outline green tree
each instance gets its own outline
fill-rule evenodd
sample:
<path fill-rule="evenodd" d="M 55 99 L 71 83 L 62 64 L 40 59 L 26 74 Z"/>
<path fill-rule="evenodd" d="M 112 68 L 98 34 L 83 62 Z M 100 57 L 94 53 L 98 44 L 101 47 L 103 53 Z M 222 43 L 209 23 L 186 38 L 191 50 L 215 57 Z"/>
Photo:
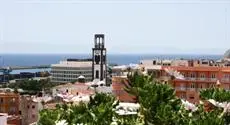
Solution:
<path fill-rule="evenodd" d="M 115 102 L 115 97 L 111 95 L 98 93 L 95 96 L 90 98 L 90 102 L 88 104 L 82 103 L 77 104 L 79 105 L 68 105 L 70 104 L 57 105 L 57 108 L 53 110 L 42 110 L 40 113 L 40 117 L 39 124 L 44 125 L 48 125 L 55 122 L 55 121 L 66 120 L 66 122 L 70 125 L 84 123 L 82 124 L 97 125 L 108 125 L 112 123 L 115 112 L 113 109 L 114 109 L 117 103 L 113 103 Z"/>

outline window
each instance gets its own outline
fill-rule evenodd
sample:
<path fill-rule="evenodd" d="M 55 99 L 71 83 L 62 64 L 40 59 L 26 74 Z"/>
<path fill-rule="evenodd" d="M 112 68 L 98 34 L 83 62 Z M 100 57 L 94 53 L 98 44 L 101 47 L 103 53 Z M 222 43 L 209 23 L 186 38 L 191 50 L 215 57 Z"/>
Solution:
<path fill-rule="evenodd" d="M 33 104 L 32 108 L 34 109 L 35 107 Z"/>
<path fill-rule="evenodd" d="M 27 106 L 28 110 L 30 107 L 28 104 Z"/>
<path fill-rule="evenodd" d="M 211 74 L 211 78 L 216 78 L 216 74 Z"/>
<path fill-rule="evenodd" d="M 181 76 L 182 74 L 185 78 L 186 76 L 187 75 L 183 72 L 181 72 Z"/>
<path fill-rule="evenodd" d="M 100 71 L 96 70 L 96 78 L 99 78 L 99 72 Z"/>
<path fill-rule="evenodd" d="M 201 75 L 200 73 L 200 78 L 205 78 L 205 74 L 203 72 Z"/>
<path fill-rule="evenodd" d="M 190 76 L 191 78 L 195 78 L 195 73 L 191 73 Z"/>
<path fill-rule="evenodd" d="M 95 55 L 95 60 L 96 64 L 99 64 L 100 60 L 100 55 Z"/>
<path fill-rule="evenodd" d="M 0 98 L 0 103 L 3 103 L 4 102 L 3 98 Z"/>
<path fill-rule="evenodd" d="M 193 99 L 194 99 L 194 96 L 192 96 L 188 98 Z"/>
<path fill-rule="evenodd" d="M 32 114 L 32 118 L 35 118 L 35 116 L 36 115 Z"/>
<path fill-rule="evenodd" d="M 191 86 L 191 88 L 195 88 L 195 83 L 192 83 Z"/>
<path fill-rule="evenodd" d="M 224 74 L 224 78 L 227 79 L 229 79 L 229 75 L 228 74 Z"/>
<path fill-rule="evenodd" d="M 106 56 L 105 55 L 101 56 L 103 57 L 102 61 L 103 59 L 103 64 L 105 64 L 106 60 Z"/>

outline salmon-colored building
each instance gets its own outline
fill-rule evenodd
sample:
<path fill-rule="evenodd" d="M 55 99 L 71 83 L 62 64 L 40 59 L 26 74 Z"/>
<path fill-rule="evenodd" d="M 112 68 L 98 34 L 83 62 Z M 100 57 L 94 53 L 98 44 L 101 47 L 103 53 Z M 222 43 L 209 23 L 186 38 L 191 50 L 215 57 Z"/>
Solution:
<path fill-rule="evenodd" d="M 19 113 L 19 94 L 8 92 L 2 92 L 4 93 L 0 93 L 0 112 L 3 113 L 8 113 L 8 115 L 18 115 Z"/>
<path fill-rule="evenodd" d="M 170 83 L 175 90 L 176 95 L 180 98 L 188 101 L 194 103 L 199 103 L 199 93 L 201 89 L 204 89 L 214 87 L 217 85 L 227 90 L 230 90 L 230 49 L 224 55 L 223 59 L 217 60 L 200 59 L 196 60 L 177 59 L 173 60 L 161 60 L 157 59 L 149 60 L 141 60 L 139 65 L 138 70 L 142 71 L 143 73 L 152 74 L 159 80 L 163 83 Z M 124 85 L 126 80 L 127 72 L 134 70 L 130 67 L 118 66 L 113 69 L 113 78 L 112 82 L 113 92 L 120 100 L 128 102 L 133 99 L 135 100 L 135 98 L 131 96 L 126 92 L 124 90 Z M 172 75 L 166 70 L 169 69 L 172 71 L 175 71 L 177 75 L 183 76 L 183 78 L 172 77 Z M 136 68 L 135 67 L 134 71 L 138 69 Z"/>
<path fill-rule="evenodd" d="M 112 91 L 115 96 L 116 96 L 119 101 L 124 102 L 136 102 L 136 97 L 132 95 L 131 95 L 127 92 L 125 90 L 125 86 L 129 85 L 128 84 L 128 80 L 127 77 L 121 76 L 114 76 L 112 79 Z"/>
<path fill-rule="evenodd" d="M 230 67 L 214 67 L 210 66 L 206 67 L 191 67 L 173 66 L 163 66 L 161 70 L 161 72 L 160 76 L 163 77 L 167 77 L 168 75 L 165 71 L 164 69 L 166 68 L 170 68 L 180 73 L 184 76 L 184 79 L 180 79 L 174 78 L 176 79 L 171 79 L 172 86 L 175 88 L 176 95 L 181 98 L 184 99 L 188 100 L 190 102 L 195 103 L 199 102 L 199 91 L 202 89 L 210 88 L 214 87 L 218 84 L 223 88 L 227 90 L 230 90 Z"/>
<path fill-rule="evenodd" d="M 145 72 L 149 74 L 154 73 L 157 78 L 163 82 L 167 83 L 171 83 L 175 90 L 177 97 L 190 101 L 188 102 L 197 103 L 199 102 L 199 93 L 201 89 L 211 88 L 216 86 L 218 83 L 218 87 L 221 87 L 227 90 L 230 90 L 230 50 L 228 50 L 224 55 L 223 59 L 217 60 L 200 59 L 198 60 L 187 60 L 183 59 L 175 60 L 142 60 L 140 64 L 140 67 L 144 68 Z M 168 68 L 169 69 L 176 72 L 176 75 L 183 76 L 182 80 L 181 78 L 171 77 L 173 75 L 168 72 Z"/>
<path fill-rule="evenodd" d="M 17 125 L 21 125 L 21 120 L 19 112 L 19 94 L 12 92 L 9 90 L 5 89 L 1 89 L 0 92 L 0 113 L 7 113 L 8 115 L 7 122 L 8 124 Z"/>
<path fill-rule="evenodd" d="M 144 69 L 150 74 L 154 72 L 157 78 L 163 82 L 167 83 L 171 83 L 175 90 L 176 95 L 180 98 L 183 99 L 187 100 L 190 102 L 194 103 L 198 103 L 199 101 L 199 91 L 202 89 L 210 88 L 216 86 L 217 84 L 221 84 L 219 86 L 227 90 L 230 90 L 230 67 L 208 66 L 155 66 L 149 67 L 151 66 L 146 66 L 147 69 Z M 120 101 L 129 102 L 134 102 L 136 98 L 132 96 L 127 93 L 124 89 L 125 85 L 128 85 L 127 78 L 124 76 L 113 76 L 112 81 L 112 85 L 113 93 L 117 96 Z M 185 78 L 183 79 L 173 78 L 164 70 L 166 69 L 170 69 L 178 72 Z"/>

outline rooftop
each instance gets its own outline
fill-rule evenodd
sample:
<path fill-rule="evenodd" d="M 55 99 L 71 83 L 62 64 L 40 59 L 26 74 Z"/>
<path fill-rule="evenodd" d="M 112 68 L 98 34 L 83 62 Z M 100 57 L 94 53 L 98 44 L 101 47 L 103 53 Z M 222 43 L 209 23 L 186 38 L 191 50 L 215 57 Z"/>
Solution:
<path fill-rule="evenodd" d="M 92 59 L 91 58 L 83 59 L 76 59 L 70 58 L 65 61 L 76 61 L 74 62 L 79 61 L 92 61 Z"/>
<path fill-rule="evenodd" d="M 92 67 L 92 61 L 60 61 L 60 63 L 58 64 L 52 64 L 51 67 Z"/>

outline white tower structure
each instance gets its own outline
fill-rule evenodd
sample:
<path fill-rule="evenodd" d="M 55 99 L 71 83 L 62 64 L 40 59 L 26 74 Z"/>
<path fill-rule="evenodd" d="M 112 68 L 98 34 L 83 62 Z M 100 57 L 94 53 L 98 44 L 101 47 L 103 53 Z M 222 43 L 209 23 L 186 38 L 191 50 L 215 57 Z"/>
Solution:
<path fill-rule="evenodd" d="M 107 78 L 106 73 L 107 73 L 106 58 L 106 50 L 105 45 L 104 34 L 95 34 L 94 39 L 94 48 L 92 48 L 92 71 L 93 71 L 92 73 L 92 77 L 95 82 L 102 81 L 104 81 L 106 84 L 106 76 Z"/>

